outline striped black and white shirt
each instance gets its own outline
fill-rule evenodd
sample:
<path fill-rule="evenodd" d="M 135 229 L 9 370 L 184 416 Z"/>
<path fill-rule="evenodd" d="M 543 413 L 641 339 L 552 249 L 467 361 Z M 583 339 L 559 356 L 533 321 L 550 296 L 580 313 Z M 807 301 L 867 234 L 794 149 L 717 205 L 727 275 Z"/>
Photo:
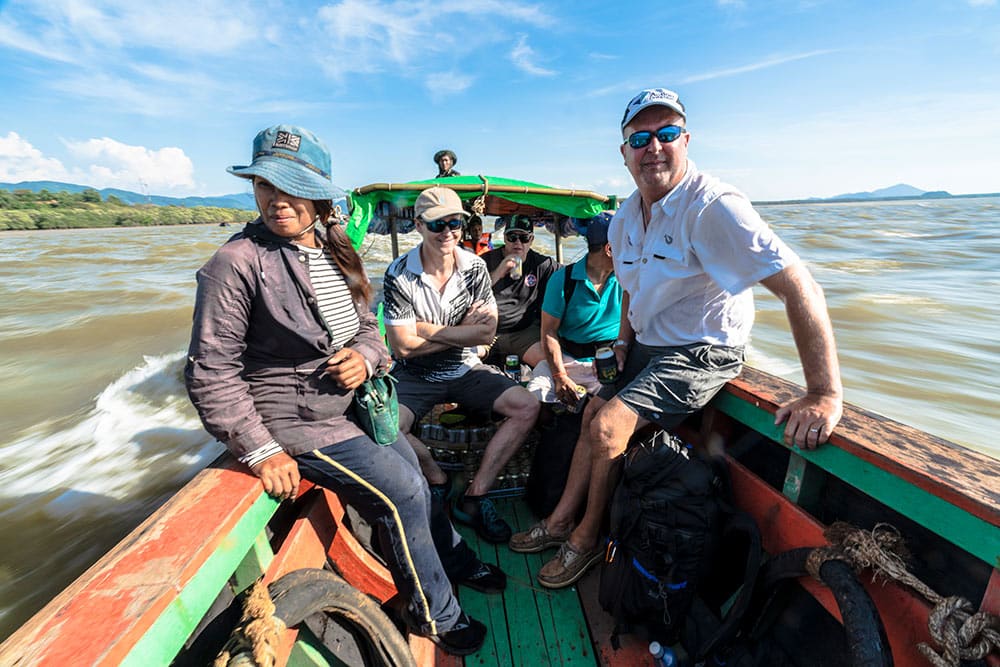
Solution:
<path fill-rule="evenodd" d="M 308 258 L 309 275 L 317 300 L 317 304 L 331 337 L 331 346 L 335 349 L 339 349 L 356 335 L 360 327 L 360 323 L 354 303 L 346 281 L 339 267 L 327 249 L 299 246 Z"/>
<path fill-rule="evenodd" d="M 456 268 L 442 292 L 424 280 L 419 245 L 392 262 L 387 269 L 383 284 L 384 309 L 383 314 L 384 323 L 389 326 L 404 325 L 419 321 L 451 326 L 460 324 L 473 303 L 479 301 L 495 306 L 495 299 L 491 287 L 491 280 L 484 261 L 471 252 L 462 249 L 456 251 Z M 458 378 L 480 363 L 474 347 L 455 347 L 443 351 L 397 361 L 423 379 L 432 382 L 443 382 Z"/>

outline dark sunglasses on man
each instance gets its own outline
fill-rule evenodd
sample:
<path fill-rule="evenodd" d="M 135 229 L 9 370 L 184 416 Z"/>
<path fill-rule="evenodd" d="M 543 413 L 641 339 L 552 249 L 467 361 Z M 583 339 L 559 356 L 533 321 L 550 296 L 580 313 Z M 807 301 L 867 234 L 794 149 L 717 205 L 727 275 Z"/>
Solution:
<path fill-rule="evenodd" d="M 446 226 L 449 231 L 456 231 L 462 229 L 464 222 L 460 216 L 451 217 L 451 218 L 428 221 L 423 221 L 428 230 L 433 233 L 439 233 L 445 230 Z"/>
<path fill-rule="evenodd" d="M 533 234 L 522 232 L 515 231 L 506 233 L 504 237 L 507 242 L 510 243 L 518 242 L 524 244 L 528 243 L 533 238 Z"/>
<path fill-rule="evenodd" d="M 676 125 L 665 125 L 654 132 L 648 131 L 638 131 L 631 134 L 627 139 L 627 143 L 634 149 L 642 148 L 646 146 L 651 142 L 654 135 L 661 144 L 665 144 L 674 142 L 683 134 L 687 132 L 686 128 Z"/>

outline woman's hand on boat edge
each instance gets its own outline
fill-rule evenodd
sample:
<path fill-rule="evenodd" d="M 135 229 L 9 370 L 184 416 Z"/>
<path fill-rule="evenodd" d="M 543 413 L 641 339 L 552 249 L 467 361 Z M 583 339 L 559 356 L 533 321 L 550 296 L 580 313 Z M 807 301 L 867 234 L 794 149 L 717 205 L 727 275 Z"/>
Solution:
<path fill-rule="evenodd" d="M 265 491 L 273 497 L 279 500 L 284 500 L 295 496 L 301 479 L 298 466 L 295 460 L 285 452 L 280 452 L 251 467 L 251 471 L 260 478 Z"/>
<path fill-rule="evenodd" d="M 841 418 L 843 411 L 843 400 L 838 396 L 805 394 L 806 395 L 779 407 L 775 414 L 775 425 L 787 421 L 784 433 L 784 442 L 790 446 L 794 445 L 806 449 L 813 449 L 827 441 Z"/>

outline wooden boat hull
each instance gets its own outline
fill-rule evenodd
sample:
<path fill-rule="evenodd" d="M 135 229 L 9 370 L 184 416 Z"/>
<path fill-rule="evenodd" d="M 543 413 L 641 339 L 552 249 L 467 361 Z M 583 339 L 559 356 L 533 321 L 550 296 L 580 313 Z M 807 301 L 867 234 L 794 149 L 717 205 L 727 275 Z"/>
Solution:
<path fill-rule="evenodd" d="M 261 576 L 267 583 L 293 570 L 332 563 L 352 585 L 383 602 L 396 592 L 389 574 L 344 527 L 344 510 L 334 493 L 304 484 L 296 501 L 280 504 L 263 494 L 258 481 L 227 456 L 206 469 L 0 646 L 0 665 L 143 665 L 170 664 L 217 610 Z M 942 595 L 961 594 L 982 610 L 1000 613 L 1000 490 L 1000 462 L 850 405 L 829 444 L 808 453 L 780 445 L 781 430 L 772 423 L 776 406 L 803 391 L 799 387 L 749 367 L 716 398 L 711 407 L 679 429 L 684 439 L 722 450 L 729 457 L 737 503 L 758 521 L 768 553 L 826 544 L 823 529 L 834 520 L 847 519 L 866 529 L 881 521 L 896 523 L 915 552 L 914 570 Z M 463 606 L 491 627 L 487 646 L 464 664 L 560 664 L 597 665 L 650 664 L 644 644 L 631 636 L 618 651 L 610 646 L 611 620 L 596 603 L 597 574 L 593 571 L 574 588 L 551 593 L 531 584 L 544 555 L 523 556 L 468 537 L 483 559 L 499 563 L 510 575 L 509 589 L 502 600 L 460 590 Z M 932 641 L 926 625 L 931 605 L 907 587 L 864 581 L 884 622 L 896 665 L 927 665 L 916 644 Z M 321 665 L 327 650 L 310 632 L 291 628 L 282 637 L 279 662 L 308 660 Z M 410 644 L 419 665 L 460 665 L 464 661 L 443 654 L 428 640 L 411 637 Z M 828 589 L 806 577 L 800 585 L 835 620 L 840 614 Z M 526 527 L 533 519 L 521 503 L 508 499 L 503 509 L 516 527 Z"/>

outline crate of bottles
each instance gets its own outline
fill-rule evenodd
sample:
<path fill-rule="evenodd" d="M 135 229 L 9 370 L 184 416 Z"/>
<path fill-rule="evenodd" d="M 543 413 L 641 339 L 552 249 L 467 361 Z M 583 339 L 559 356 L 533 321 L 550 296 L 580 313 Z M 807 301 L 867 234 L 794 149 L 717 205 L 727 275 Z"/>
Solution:
<path fill-rule="evenodd" d="M 464 415 L 452 405 L 437 406 L 413 431 L 429 449 L 433 458 L 443 470 L 458 474 L 463 486 L 467 486 L 479 468 L 486 446 L 500 424 L 487 419 Z M 537 444 L 538 434 L 532 429 L 524 443 L 512 457 L 498 475 L 490 495 L 495 497 L 523 495 L 531 468 L 534 451 Z"/>

